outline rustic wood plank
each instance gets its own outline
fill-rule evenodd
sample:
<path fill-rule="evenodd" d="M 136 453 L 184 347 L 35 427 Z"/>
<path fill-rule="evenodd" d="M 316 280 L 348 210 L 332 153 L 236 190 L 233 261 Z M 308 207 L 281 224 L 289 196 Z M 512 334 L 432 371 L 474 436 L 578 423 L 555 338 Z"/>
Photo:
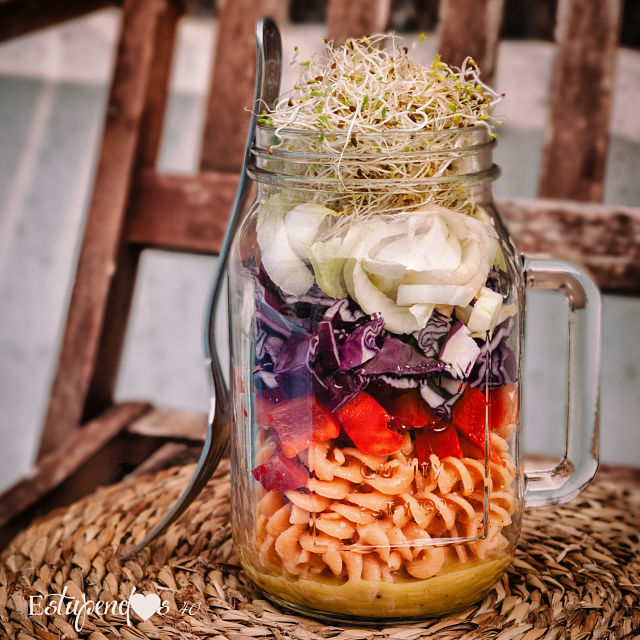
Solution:
<path fill-rule="evenodd" d="M 212 254 L 219 252 L 239 178 L 238 174 L 211 172 L 203 172 L 195 176 L 160 175 L 148 170 L 141 172 L 133 188 L 130 212 L 126 222 L 125 237 L 130 242 L 163 249 L 193 251 Z"/>
<path fill-rule="evenodd" d="M 124 429 L 129 423 L 150 409 L 148 403 L 131 402 L 121 404 L 112 408 L 99 418 L 89 423 L 81 431 L 76 431 L 58 442 L 58 446 L 40 459 L 33 473 L 10 488 L 0 495 L 0 527 L 61 483 L 98 452 L 106 444 Z"/>
<path fill-rule="evenodd" d="M 145 105 L 147 87 L 153 63 L 154 43 L 153 38 L 161 14 L 162 0 L 137 1 L 125 0 L 122 28 L 108 105 L 103 140 L 99 156 L 94 187 L 73 289 L 57 372 L 54 379 L 51 397 L 38 455 L 39 459 L 54 449 L 69 434 L 78 428 L 91 378 L 96 366 L 96 359 L 110 287 L 119 251 L 120 238 L 137 148 L 140 123 Z"/>
<path fill-rule="evenodd" d="M 127 429 L 129 433 L 143 436 L 163 438 L 178 440 L 187 440 L 197 442 L 203 442 L 206 435 L 207 415 L 201 412 L 169 409 L 165 408 L 156 408 L 141 416 L 130 424 Z"/>
<path fill-rule="evenodd" d="M 495 75 L 500 29 L 502 23 L 504 0 L 441 0 L 438 31 L 439 37 L 439 51 L 443 61 L 450 65 L 460 66 L 466 56 L 470 56 L 478 63 L 483 81 L 491 83 Z"/>
<path fill-rule="evenodd" d="M 544 253 L 581 264 L 587 267 L 601 288 L 609 292 L 621 292 L 640 295 L 640 208 L 580 203 L 572 201 L 505 199 L 496 203 L 502 218 L 515 239 L 519 249 L 525 253 Z"/>
<path fill-rule="evenodd" d="M 96 361 L 97 365 L 92 375 L 82 416 L 83 421 L 92 419 L 112 403 L 134 290 L 141 247 L 122 243 L 117 257 L 115 269 L 109 290 Z M 159 13 L 153 37 L 153 64 L 151 68 L 140 127 L 134 183 L 141 167 L 155 168 L 161 143 L 175 43 L 177 26 L 181 14 L 175 0 L 160 0 L 158 6 Z M 127 216 L 131 215 L 130 204 L 127 208 Z"/>
<path fill-rule="evenodd" d="M 576 200 L 597 202 L 602 200 L 608 141 L 608 128 L 611 111 L 616 59 L 621 17 L 621 0 L 604 0 L 586 3 L 581 0 L 559 0 L 556 28 L 557 51 L 550 93 L 550 121 L 546 136 L 539 187 L 539 196 L 547 198 L 567 198 Z"/>
<path fill-rule="evenodd" d="M 342 44 L 349 38 L 358 38 L 382 32 L 386 30 L 388 24 L 391 5 L 390 0 L 329 0 L 327 12 L 327 22 L 328 38 L 333 41 L 336 46 Z"/>
<path fill-rule="evenodd" d="M 67 21 L 107 7 L 119 5 L 120 0 L 9 0 L 0 3 L 0 42 L 17 37 Z"/>
<path fill-rule="evenodd" d="M 153 39 L 153 63 L 150 73 L 143 116 L 141 122 L 137 163 L 139 167 L 155 167 L 158 159 L 163 133 L 164 122 L 170 87 L 170 79 L 176 43 L 177 26 L 182 13 L 182 6 L 179 0 L 165 0 L 159 4 L 159 14 Z"/>
<path fill-rule="evenodd" d="M 215 53 L 211 82 L 206 111 L 206 118 L 200 166 L 204 171 L 238 171 L 242 165 L 246 138 L 254 92 L 256 53 L 255 46 L 255 23 L 260 16 L 276 17 L 283 4 L 277 0 L 234 0 L 225 2 L 219 14 Z"/>
<path fill-rule="evenodd" d="M 154 474 L 162 470 L 177 466 L 184 466 L 198 461 L 201 445 L 168 442 L 158 449 L 141 464 L 128 474 L 125 478 L 127 480 L 150 474 Z"/>

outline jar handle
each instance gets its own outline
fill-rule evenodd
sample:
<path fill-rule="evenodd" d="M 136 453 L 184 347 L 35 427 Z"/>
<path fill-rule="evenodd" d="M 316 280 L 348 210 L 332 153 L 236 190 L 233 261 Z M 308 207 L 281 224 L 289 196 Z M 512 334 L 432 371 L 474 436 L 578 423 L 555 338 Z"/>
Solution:
<path fill-rule="evenodd" d="M 525 471 L 525 506 L 537 506 L 562 503 L 573 499 L 592 479 L 597 471 L 599 446 L 599 386 L 601 351 L 601 298 L 597 285 L 585 272 L 573 264 L 558 259 L 524 258 L 525 285 L 529 289 L 559 290 L 564 293 L 569 304 L 568 319 L 569 326 L 568 343 L 568 391 L 566 409 L 566 449 L 563 460 L 553 469 Z"/>

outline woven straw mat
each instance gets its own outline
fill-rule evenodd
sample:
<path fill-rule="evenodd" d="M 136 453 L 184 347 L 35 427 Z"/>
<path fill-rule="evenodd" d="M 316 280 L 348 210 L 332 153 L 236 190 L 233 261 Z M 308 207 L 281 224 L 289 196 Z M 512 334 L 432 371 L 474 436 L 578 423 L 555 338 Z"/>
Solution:
<path fill-rule="evenodd" d="M 333 626 L 281 612 L 263 599 L 241 571 L 234 558 L 229 523 L 229 466 L 226 460 L 191 508 L 166 534 L 132 560 L 122 563 L 116 554 L 142 537 L 167 510 L 193 474 L 193 466 L 175 468 L 101 489 L 69 507 L 55 511 L 19 534 L 0 558 L 0 636 L 18 640 L 72 638 L 141 640 L 145 639 L 258 638 L 281 640 L 285 638 L 351 640 L 362 638 L 409 640 L 420 638 L 526 640 L 569 638 L 640 638 L 640 492 L 600 478 L 572 504 L 527 510 L 520 545 L 508 572 L 481 603 L 456 614 L 407 625 L 396 624 L 380 627 Z M 66 586 L 67 598 L 127 602 L 133 588 L 144 594 L 156 593 L 169 602 L 169 612 L 158 612 L 146 621 L 132 613 L 129 619 L 115 611 L 85 616 L 80 631 L 75 628 L 76 615 L 53 611 L 51 615 L 30 610 L 30 596 L 61 593 Z"/>

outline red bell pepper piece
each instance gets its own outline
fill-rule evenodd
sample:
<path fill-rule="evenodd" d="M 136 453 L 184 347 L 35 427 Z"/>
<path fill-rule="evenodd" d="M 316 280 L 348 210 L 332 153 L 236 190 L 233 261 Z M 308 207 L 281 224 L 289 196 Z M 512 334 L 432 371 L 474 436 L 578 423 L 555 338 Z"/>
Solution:
<path fill-rule="evenodd" d="M 261 483 L 265 490 L 269 491 L 274 489 L 283 491 L 301 488 L 306 486 L 309 478 L 309 474 L 306 468 L 301 464 L 286 457 L 281 451 L 275 452 L 262 464 L 253 469 L 251 473 L 255 479 Z"/>
<path fill-rule="evenodd" d="M 492 389 L 489 396 L 490 404 L 490 416 L 489 429 L 498 429 L 506 425 L 518 422 L 518 408 L 519 399 L 517 386 L 514 384 L 508 384 Z"/>
<path fill-rule="evenodd" d="M 435 454 L 440 459 L 450 456 L 462 459 L 463 455 L 460 439 L 454 426 L 450 423 L 435 429 L 426 428 L 415 432 L 416 451 L 419 464 L 429 463 L 429 458 L 431 454 Z"/>
<path fill-rule="evenodd" d="M 347 434 L 360 452 L 365 454 L 386 455 L 399 451 L 403 444 L 404 438 L 401 434 L 389 429 L 388 425 L 391 417 L 383 407 L 371 396 L 365 392 L 360 392 L 356 397 L 336 411 L 336 416 Z"/>
<path fill-rule="evenodd" d="M 476 459 L 484 459 L 484 455 L 483 451 L 480 447 L 473 443 L 463 434 L 459 432 L 459 436 L 463 454 L 463 457 L 468 457 Z"/>
<path fill-rule="evenodd" d="M 340 426 L 331 412 L 312 395 L 308 395 L 289 400 L 285 400 L 277 404 L 270 404 L 261 399 L 256 400 L 258 419 L 262 426 L 269 427 L 276 431 L 284 452 L 290 459 L 309 447 L 312 442 L 320 443 L 339 436 Z"/>
<path fill-rule="evenodd" d="M 396 395 L 388 401 L 384 405 L 392 417 L 392 424 L 402 428 L 425 427 L 431 427 L 437 425 L 443 419 L 436 415 L 423 399 L 417 389 L 412 389 L 403 393 Z"/>
<path fill-rule="evenodd" d="M 470 442 L 479 447 L 483 456 L 485 451 L 485 429 L 486 409 L 488 404 L 484 393 L 478 389 L 468 386 L 460 399 L 453 405 L 452 412 L 452 421 L 462 434 L 467 437 Z M 502 459 L 489 440 L 489 457 L 493 462 L 503 463 Z"/>

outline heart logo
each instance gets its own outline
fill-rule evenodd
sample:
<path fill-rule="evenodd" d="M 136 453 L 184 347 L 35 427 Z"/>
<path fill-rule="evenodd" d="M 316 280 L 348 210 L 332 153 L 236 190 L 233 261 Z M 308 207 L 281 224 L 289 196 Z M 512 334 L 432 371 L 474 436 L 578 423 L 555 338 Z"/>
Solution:
<path fill-rule="evenodd" d="M 143 621 L 147 621 L 152 616 L 160 609 L 161 605 L 160 597 L 156 594 L 147 594 L 146 596 L 140 593 L 133 593 L 129 599 L 129 604 L 134 611 Z"/>

